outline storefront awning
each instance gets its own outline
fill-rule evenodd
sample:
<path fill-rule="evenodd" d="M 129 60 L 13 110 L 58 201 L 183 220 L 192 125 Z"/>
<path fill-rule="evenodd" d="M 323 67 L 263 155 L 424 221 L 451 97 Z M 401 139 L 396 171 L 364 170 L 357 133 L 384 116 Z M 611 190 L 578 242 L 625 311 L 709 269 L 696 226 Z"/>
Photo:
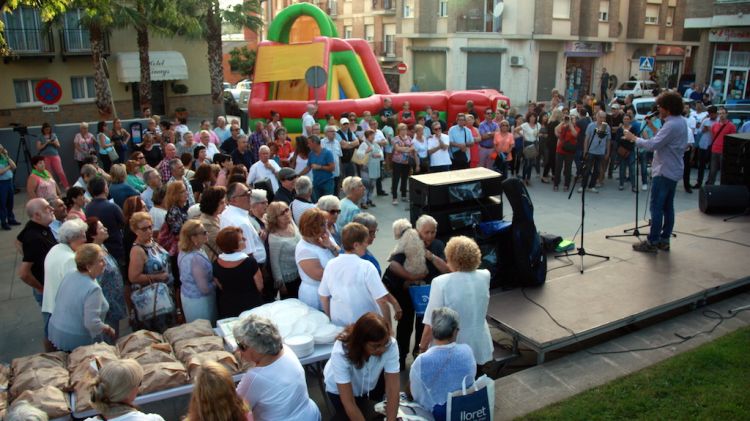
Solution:
<path fill-rule="evenodd" d="M 188 79 L 188 72 L 186 62 L 182 54 L 176 51 L 150 51 L 149 56 L 151 81 L 179 80 L 184 80 Z M 130 52 L 126 53 L 119 53 L 115 55 L 117 74 L 117 78 L 119 82 L 126 83 L 140 82 L 140 60 L 137 52 Z"/>

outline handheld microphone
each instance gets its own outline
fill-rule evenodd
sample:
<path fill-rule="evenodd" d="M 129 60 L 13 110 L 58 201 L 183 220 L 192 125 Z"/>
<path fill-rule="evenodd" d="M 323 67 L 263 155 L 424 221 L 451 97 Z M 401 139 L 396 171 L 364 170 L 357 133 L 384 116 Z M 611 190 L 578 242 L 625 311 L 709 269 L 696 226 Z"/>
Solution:
<path fill-rule="evenodd" d="M 647 114 L 644 118 L 644 120 L 647 120 L 659 115 L 659 112 L 657 111 L 652 111 L 651 113 Z"/>

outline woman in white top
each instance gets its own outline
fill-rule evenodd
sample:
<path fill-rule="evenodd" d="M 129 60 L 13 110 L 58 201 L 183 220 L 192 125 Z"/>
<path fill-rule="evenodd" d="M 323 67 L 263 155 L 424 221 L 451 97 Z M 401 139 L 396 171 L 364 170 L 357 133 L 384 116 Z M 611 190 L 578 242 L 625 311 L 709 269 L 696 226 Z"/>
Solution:
<path fill-rule="evenodd" d="M 239 352 L 242 359 L 253 364 L 255 367 L 245 373 L 237 388 L 237 392 L 249 405 L 255 421 L 314 421 L 322 419 L 316 404 L 309 398 L 304 370 L 300 362 L 292 350 L 283 346 L 282 339 L 276 326 L 269 320 L 256 315 L 250 315 L 234 327 L 233 333 L 238 345 Z"/>
<path fill-rule="evenodd" d="M 432 132 L 433 134 L 427 142 L 428 148 L 428 153 L 430 161 L 429 173 L 438 172 L 449 171 L 452 162 L 449 150 L 449 137 L 443 133 L 439 122 L 434 122 L 432 125 Z"/>
<path fill-rule="evenodd" d="M 399 320 L 401 316 L 401 308 L 384 286 L 374 265 L 368 261 L 361 258 L 365 253 L 368 245 L 369 231 L 364 225 L 357 223 L 348 223 L 342 231 L 342 240 L 345 253 L 331 260 L 324 270 L 322 280 L 318 290 L 323 310 L 331 319 L 332 323 L 341 326 L 346 326 L 355 322 L 365 313 L 373 312 L 383 316 L 386 321 L 391 321 L 389 303 L 393 304 L 396 310 L 394 319 Z"/>
<path fill-rule="evenodd" d="M 306 211 L 300 219 L 300 231 L 302 238 L 296 246 L 295 251 L 295 260 L 301 280 L 298 297 L 302 301 L 311 307 L 322 310 L 318 294 L 318 289 L 326 264 L 338 254 L 339 248 L 331 239 L 326 228 L 327 216 L 326 212 L 315 207 Z"/>
<path fill-rule="evenodd" d="M 299 231 L 293 221 L 289 206 L 283 202 L 271 202 L 266 211 L 266 229 L 268 233 L 268 240 L 269 252 L 268 257 L 275 286 L 279 290 L 281 299 L 298 298 L 298 292 L 301 281 L 295 260 L 295 249 L 301 238 Z"/>
<path fill-rule="evenodd" d="M 113 421 L 165 421 L 162 417 L 156 414 L 146 414 L 141 412 L 133 404 L 144 376 L 143 370 L 138 362 L 132 359 L 123 359 L 107 362 L 99 371 L 99 375 L 92 393 L 92 405 L 101 415 L 89 418 L 84 421 L 98 421 L 102 420 Z"/>
<path fill-rule="evenodd" d="M 418 158 L 417 162 L 416 171 L 419 174 L 427 173 L 429 170 L 430 162 L 429 160 L 427 139 L 424 135 L 424 127 L 418 123 L 414 128 L 414 136 L 412 143 L 415 149 Z"/>
<path fill-rule="evenodd" d="M 523 162 L 524 162 L 522 175 L 526 186 L 530 185 L 531 170 L 533 166 L 537 166 L 538 159 L 539 143 L 538 143 L 541 126 L 537 121 L 537 115 L 531 112 L 528 116 L 528 120 L 518 127 L 515 130 L 516 135 L 523 135 Z M 536 153 L 526 152 L 532 149 L 526 149 L 532 146 L 536 149 Z"/>
<path fill-rule="evenodd" d="M 376 207 L 372 200 L 376 186 L 376 180 L 380 178 L 380 169 L 383 156 L 383 152 L 381 146 L 374 140 L 375 134 L 375 130 L 367 129 L 364 133 L 364 141 L 361 146 L 369 156 L 368 164 L 362 165 L 361 172 L 361 177 L 366 189 L 365 197 L 363 203 L 368 207 Z"/>
<path fill-rule="evenodd" d="M 484 269 L 478 269 L 481 259 L 481 252 L 474 240 L 463 236 L 457 236 L 450 239 L 445 249 L 445 253 L 448 267 L 454 272 L 435 277 L 431 285 L 430 295 L 423 322 L 425 326 L 424 332 L 420 343 L 420 352 L 425 352 L 433 339 L 432 330 L 432 315 L 434 310 L 439 307 L 447 307 L 456 311 L 460 318 L 460 328 L 457 339 L 457 343 L 465 343 L 471 347 L 477 364 L 482 365 L 492 359 L 493 347 L 488 325 L 485 319 L 489 301 L 489 294 L 490 272 Z"/>
<path fill-rule="evenodd" d="M 334 344 L 329 361 L 325 364 L 324 373 L 325 389 L 335 411 L 334 420 L 360 420 L 371 419 L 373 405 L 386 397 L 386 421 L 396 421 L 398 407 L 400 383 L 399 374 L 398 347 L 394 338 L 392 338 L 385 319 L 374 313 L 366 313 L 341 333 Z"/>

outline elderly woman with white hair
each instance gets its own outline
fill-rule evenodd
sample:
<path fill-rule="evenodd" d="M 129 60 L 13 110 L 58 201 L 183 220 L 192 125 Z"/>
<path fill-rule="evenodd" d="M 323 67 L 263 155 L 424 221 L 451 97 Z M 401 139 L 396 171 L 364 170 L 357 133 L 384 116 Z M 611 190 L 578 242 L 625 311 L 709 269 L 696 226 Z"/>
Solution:
<path fill-rule="evenodd" d="M 439 307 L 432 311 L 432 323 L 433 345 L 429 350 L 417 356 L 409 371 L 410 391 L 415 401 L 427 410 L 431 411 L 436 421 L 444 421 L 446 417 L 446 402 L 448 394 L 461 388 L 465 377 L 467 386 L 473 383 L 476 373 L 476 364 L 472 350 L 468 345 L 455 343 L 459 330 L 459 316 L 457 312 L 447 307 Z"/>
<path fill-rule="evenodd" d="M 361 212 L 354 216 L 352 221 L 364 225 L 368 230 L 368 241 L 367 246 L 369 247 L 374 241 L 376 237 L 378 229 L 378 222 L 375 216 L 367 212 Z M 375 266 L 379 276 L 382 276 L 382 272 L 381 267 L 378 261 L 369 249 L 366 247 L 364 255 L 361 256 L 362 259 L 369 261 Z"/>
<path fill-rule="evenodd" d="M 35 407 L 26 400 L 17 400 L 11 405 L 5 418 L 4 419 L 8 421 L 48 421 L 48 415 L 43 411 Z"/>
<path fill-rule="evenodd" d="M 366 189 L 360 177 L 351 176 L 345 178 L 342 183 L 342 188 L 346 196 L 343 200 L 340 201 L 340 213 L 336 222 L 337 230 L 341 231 L 348 223 L 352 221 L 355 215 L 362 211 L 359 206 L 360 202 L 365 195 Z"/>
<path fill-rule="evenodd" d="M 100 370 L 91 397 L 92 406 L 101 414 L 87 419 L 84 421 L 98 421 L 102 420 L 115 421 L 165 421 L 159 414 L 146 414 L 138 410 L 134 403 L 144 376 L 143 370 L 139 363 L 131 358 L 107 362 Z"/>
<path fill-rule="evenodd" d="M 258 161 L 256 162 L 250 167 L 247 180 L 247 184 L 252 186 L 255 183 L 267 179 L 269 180 L 272 186 L 272 190 L 275 192 L 279 187 L 277 175 L 281 168 L 276 162 L 277 161 L 271 159 L 271 153 L 270 148 L 266 145 L 262 145 L 258 150 Z"/>
<path fill-rule="evenodd" d="M 65 276 L 76 271 L 75 254 L 79 247 L 86 243 L 86 233 L 89 226 L 80 219 L 76 218 L 64 222 L 59 229 L 58 236 L 59 243 L 51 248 L 44 260 L 44 285 L 42 303 L 42 312 L 45 325 L 45 337 L 48 337 L 48 325 L 50 317 L 55 308 L 55 302 L 58 290 Z"/>
<path fill-rule="evenodd" d="M 80 170 L 83 166 L 87 157 L 96 153 L 95 144 L 95 140 L 93 135 L 89 130 L 89 124 L 83 121 L 79 126 L 79 133 L 76 133 L 73 143 L 74 145 L 74 158 L 77 163 Z"/>
<path fill-rule="evenodd" d="M 448 266 L 453 272 L 436 277 L 432 282 L 429 300 L 423 321 L 425 327 L 419 347 L 421 352 L 426 351 L 433 339 L 433 310 L 439 307 L 448 307 L 456 311 L 460 317 L 460 330 L 457 337 L 457 342 L 471 346 L 477 365 L 483 365 L 492 359 L 493 345 L 486 319 L 489 297 L 490 272 L 485 269 L 478 269 L 481 262 L 481 251 L 475 241 L 465 236 L 457 236 L 450 239 L 445 249 Z"/>
<path fill-rule="evenodd" d="M 237 392 L 251 408 L 255 421 L 274 421 L 278 420 L 291 421 L 313 421 L 321 419 L 321 414 L 316 404 L 309 398 L 304 369 L 294 353 L 283 345 L 281 336 L 276 326 L 268 319 L 255 315 L 250 315 L 235 326 L 233 331 L 241 358 L 255 366 L 245 373 L 237 388 Z"/>
<path fill-rule="evenodd" d="M 76 271 L 67 274 L 62 281 L 56 294 L 54 311 L 49 319 L 49 340 L 59 350 L 69 352 L 80 346 L 89 345 L 100 341 L 105 334 L 111 337 L 115 337 L 116 331 L 104 322 L 109 306 L 97 281 L 104 271 L 106 266 L 104 253 L 100 246 L 93 244 L 84 244 L 79 247 L 75 255 Z"/>
<path fill-rule="evenodd" d="M 316 206 L 312 200 L 313 190 L 312 180 L 307 176 L 302 175 L 297 177 L 294 188 L 295 194 L 295 198 L 289 205 L 294 223 L 299 226 L 301 215 L 307 210 Z"/>
<path fill-rule="evenodd" d="M 325 211 L 327 216 L 326 227 L 330 237 L 334 240 L 337 245 L 341 246 L 341 235 L 337 225 L 338 219 L 341 213 L 341 201 L 336 195 L 326 195 L 319 198 L 316 205 L 318 209 Z"/>

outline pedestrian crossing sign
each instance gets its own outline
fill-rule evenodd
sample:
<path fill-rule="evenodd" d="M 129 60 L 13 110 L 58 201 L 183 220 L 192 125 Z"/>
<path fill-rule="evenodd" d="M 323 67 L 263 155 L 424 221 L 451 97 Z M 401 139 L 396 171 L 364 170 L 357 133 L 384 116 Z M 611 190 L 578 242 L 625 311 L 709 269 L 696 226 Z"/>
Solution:
<path fill-rule="evenodd" d="M 654 69 L 654 57 L 642 56 L 641 55 L 639 62 L 639 70 L 644 71 L 653 71 Z"/>

